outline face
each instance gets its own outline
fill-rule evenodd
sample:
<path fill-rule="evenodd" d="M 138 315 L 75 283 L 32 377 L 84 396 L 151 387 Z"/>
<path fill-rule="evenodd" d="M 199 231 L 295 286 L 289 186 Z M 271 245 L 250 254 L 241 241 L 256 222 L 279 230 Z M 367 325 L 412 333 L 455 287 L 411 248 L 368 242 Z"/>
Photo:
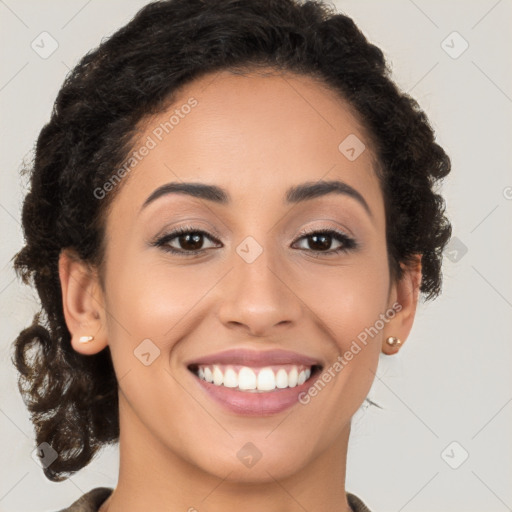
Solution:
<path fill-rule="evenodd" d="M 365 400 L 374 376 L 384 335 L 394 335 L 396 287 L 390 280 L 386 243 L 384 201 L 375 172 L 370 142 L 347 104 L 333 92 L 307 77 L 293 75 L 241 76 L 223 72 L 200 79 L 184 88 L 170 109 L 147 121 L 134 148 L 135 156 L 109 211 L 106 224 L 107 245 L 102 296 L 105 342 L 109 345 L 119 385 L 121 434 L 146 441 L 141 451 L 224 478 L 250 481 L 284 477 L 305 468 L 329 448 L 340 449 L 349 431 L 351 417 Z"/>

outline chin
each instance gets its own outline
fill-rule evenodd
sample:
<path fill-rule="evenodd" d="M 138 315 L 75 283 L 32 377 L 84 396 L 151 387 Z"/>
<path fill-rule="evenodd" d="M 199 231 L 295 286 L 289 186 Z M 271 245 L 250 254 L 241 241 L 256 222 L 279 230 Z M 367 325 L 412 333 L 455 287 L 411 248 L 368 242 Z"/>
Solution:
<path fill-rule="evenodd" d="M 307 465 L 311 455 L 302 448 L 301 449 L 281 446 L 277 448 L 274 443 L 262 443 L 245 441 L 230 449 L 208 453 L 207 459 L 203 458 L 198 464 L 203 470 L 217 477 L 227 481 L 251 484 L 266 483 L 287 478 L 298 472 Z M 211 463 L 205 464 L 206 460 Z"/>

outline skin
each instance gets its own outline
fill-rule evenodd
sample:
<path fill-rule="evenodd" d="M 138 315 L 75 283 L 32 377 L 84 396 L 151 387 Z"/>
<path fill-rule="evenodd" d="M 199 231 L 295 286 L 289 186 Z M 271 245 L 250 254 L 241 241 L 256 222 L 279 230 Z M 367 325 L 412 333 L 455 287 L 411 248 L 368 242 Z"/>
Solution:
<path fill-rule="evenodd" d="M 125 177 L 106 219 L 107 243 L 103 282 L 95 269 L 73 257 L 72 251 L 63 250 L 59 263 L 65 316 L 75 350 L 87 356 L 109 346 L 119 384 L 120 446 L 120 473 L 117 488 L 101 509 L 111 512 L 147 510 L 198 510 L 212 512 L 238 510 L 242 497 L 244 511 L 349 511 L 344 484 L 351 418 L 369 393 L 381 350 L 390 356 L 398 350 L 384 343 L 388 335 L 406 340 L 413 323 L 421 274 L 420 257 L 399 282 L 390 279 L 386 247 L 384 201 L 375 172 L 371 143 L 348 105 L 337 94 L 311 78 L 289 73 L 239 76 L 223 71 L 188 84 L 167 111 L 144 122 L 139 143 L 192 96 L 199 104 Z M 234 347 L 258 350 L 284 348 L 319 359 L 326 369 L 347 350 L 360 332 L 370 326 L 397 301 L 402 308 L 308 405 L 297 404 L 284 412 L 264 417 L 247 417 L 225 410 L 203 392 L 185 362 Z M 214 235 L 222 244 L 203 238 L 204 252 L 198 256 L 177 256 L 149 244 L 156 237 L 185 224 Z M 342 194 L 330 194 L 293 205 L 283 203 L 286 189 L 305 182 L 339 179 L 359 191 L 370 207 L 371 217 L 356 199 Z M 167 183 L 181 181 L 214 184 L 226 189 L 233 200 L 227 206 L 177 193 L 162 196 L 141 210 L 143 203 L 155 189 Z M 327 255 L 300 234 L 302 228 L 343 230 L 359 243 L 355 250 Z M 337 147 L 351 133 L 366 144 L 366 149 L 355 161 L 349 161 Z M 134 349 L 148 337 L 160 349 L 160 355 L 147 367 L 134 356 Z M 264 249 L 261 255 L 249 265 L 235 249 L 249 235 Z M 236 453 L 249 441 L 261 451 L 261 459 L 250 469 L 240 462 Z M 95 335 L 89 344 L 78 343 L 79 336 Z M 173 247 L 184 247 L 174 238 Z M 341 245 L 332 239 L 332 249 Z"/>

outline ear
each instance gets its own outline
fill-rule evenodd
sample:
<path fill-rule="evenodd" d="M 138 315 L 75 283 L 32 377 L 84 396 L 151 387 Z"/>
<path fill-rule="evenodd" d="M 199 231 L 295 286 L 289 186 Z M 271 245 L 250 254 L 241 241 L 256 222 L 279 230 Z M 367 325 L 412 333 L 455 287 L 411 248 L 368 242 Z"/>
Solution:
<path fill-rule="evenodd" d="M 384 336 L 382 342 L 382 352 L 388 355 L 396 354 L 399 350 L 400 346 L 390 346 L 385 340 L 390 336 L 399 338 L 403 344 L 406 340 L 412 328 L 417 306 L 422 276 L 422 268 L 421 261 L 422 255 L 416 255 L 415 260 L 411 263 L 407 265 L 401 265 L 403 272 L 402 278 L 392 285 L 390 292 L 390 300 L 389 307 L 396 311 L 395 315 L 386 325 L 383 332 Z"/>
<path fill-rule="evenodd" d="M 71 343 L 74 350 L 85 355 L 96 354 L 106 347 L 108 343 L 106 329 L 103 291 L 101 287 L 97 273 L 89 264 L 81 260 L 72 250 L 63 249 L 59 257 L 59 276 L 61 285 L 63 309 L 66 323 L 71 335 Z"/>

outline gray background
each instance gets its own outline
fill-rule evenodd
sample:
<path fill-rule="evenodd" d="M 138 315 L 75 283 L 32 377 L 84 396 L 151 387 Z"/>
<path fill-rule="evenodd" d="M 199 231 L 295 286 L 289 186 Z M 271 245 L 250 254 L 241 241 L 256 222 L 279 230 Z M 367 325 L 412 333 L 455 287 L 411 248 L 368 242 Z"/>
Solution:
<path fill-rule="evenodd" d="M 370 397 L 384 407 L 358 411 L 354 419 L 348 457 L 347 490 L 356 493 L 376 512 L 512 511 L 512 386 L 510 329 L 512 314 L 512 239 L 509 226 L 512 212 L 511 134 L 512 91 L 510 62 L 512 5 L 510 0 L 449 1 L 403 0 L 339 0 L 337 7 L 352 16 L 368 37 L 385 51 L 399 85 L 416 97 L 431 119 L 439 140 L 453 159 L 453 171 L 443 187 L 455 235 L 444 257 L 444 293 L 436 302 L 420 305 L 411 337 L 397 357 L 382 356 Z M 20 204 L 27 185 L 18 173 L 22 159 L 29 156 L 39 131 L 49 118 L 54 99 L 68 70 L 89 50 L 128 21 L 146 0 L 44 0 L 0 0 L 1 71 L 0 76 L 1 139 L 0 164 L 0 322 L 1 328 L 0 357 L 0 511 L 19 512 L 59 510 L 96 485 L 115 486 L 118 467 L 116 448 L 107 448 L 92 464 L 63 483 L 50 483 L 30 455 L 34 447 L 33 429 L 16 386 L 16 375 L 10 363 L 12 342 L 37 309 L 36 294 L 15 279 L 10 259 L 21 246 Z M 39 44 L 44 30 L 58 42 L 56 52 L 44 59 L 30 47 L 33 40 Z M 43 47 L 51 49 L 49 38 Z"/>

